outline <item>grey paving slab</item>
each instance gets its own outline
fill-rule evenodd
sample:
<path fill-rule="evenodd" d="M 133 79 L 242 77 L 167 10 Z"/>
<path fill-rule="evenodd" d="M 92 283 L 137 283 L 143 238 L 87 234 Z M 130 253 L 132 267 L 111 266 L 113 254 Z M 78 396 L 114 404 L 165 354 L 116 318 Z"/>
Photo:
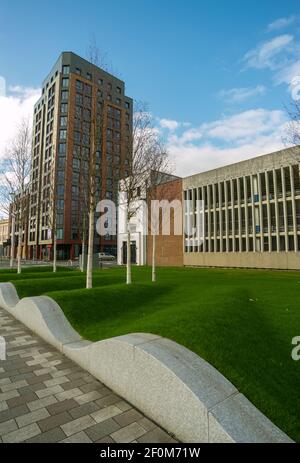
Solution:
<path fill-rule="evenodd" d="M 38 337 L 0 308 L 0 335 L 6 339 L 7 360 L 0 362 L 0 443 L 17 442 L 71 442 L 117 442 L 121 443 L 141 441 L 150 442 L 170 442 L 173 438 L 95 378 Z"/>

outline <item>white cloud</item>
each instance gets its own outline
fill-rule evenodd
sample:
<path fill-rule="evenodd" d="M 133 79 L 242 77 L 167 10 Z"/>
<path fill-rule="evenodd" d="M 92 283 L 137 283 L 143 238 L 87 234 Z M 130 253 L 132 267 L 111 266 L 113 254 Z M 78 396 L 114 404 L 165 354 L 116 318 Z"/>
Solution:
<path fill-rule="evenodd" d="M 243 59 L 246 63 L 248 67 L 259 69 L 269 68 L 272 69 L 276 69 L 281 66 L 282 60 L 280 61 L 279 55 L 284 51 L 286 51 L 292 43 L 294 39 L 292 35 L 285 34 L 276 37 L 259 45 L 258 47 L 249 51 L 245 54 Z"/>
<path fill-rule="evenodd" d="M 227 102 L 231 103 L 235 103 L 242 102 L 248 99 L 264 94 L 266 91 L 266 87 L 262 85 L 258 85 L 255 87 L 251 87 L 233 88 L 229 90 L 223 90 L 219 92 L 219 96 Z"/>
<path fill-rule="evenodd" d="M 269 32 L 271 32 L 285 28 L 289 26 L 295 22 L 296 18 L 294 15 L 292 15 L 288 17 L 283 17 L 276 20 L 268 25 L 267 30 Z"/>
<path fill-rule="evenodd" d="M 180 124 L 177 121 L 168 119 L 160 119 L 159 122 L 161 127 L 167 129 L 171 131 L 177 130 Z"/>
<path fill-rule="evenodd" d="M 263 109 L 257 109 L 243 112 L 229 117 L 225 117 L 219 120 L 203 124 L 200 127 L 187 130 L 180 133 L 174 133 L 169 136 L 167 140 L 167 145 L 171 156 L 172 164 L 175 165 L 177 174 L 183 176 L 201 172 L 260 155 L 269 153 L 284 148 L 283 140 L 286 124 L 286 114 L 282 111 L 270 111 Z"/>
<path fill-rule="evenodd" d="M 1 126 L 0 135 L 0 157 L 3 157 L 8 142 L 14 135 L 18 124 L 22 118 L 30 118 L 30 123 L 32 118 L 34 104 L 40 96 L 40 89 L 29 88 L 27 87 L 17 86 L 8 88 L 9 92 L 6 96 L 5 94 L 0 95 L 0 128 Z"/>

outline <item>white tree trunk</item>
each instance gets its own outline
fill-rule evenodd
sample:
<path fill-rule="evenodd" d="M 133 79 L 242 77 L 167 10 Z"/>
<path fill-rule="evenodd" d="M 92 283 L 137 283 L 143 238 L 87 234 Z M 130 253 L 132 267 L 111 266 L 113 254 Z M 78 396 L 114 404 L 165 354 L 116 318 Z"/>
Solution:
<path fill-rule="evenodd" d="M 21 259 L 22 241 L 22 226 L 19 226 L 18 241 L 17 258 L 17 273 L 20 274 L 21 272 Z"/>
<path fill-rule="evenodd" d="M 57 244 L 56 231 L 54 231 L 53 244 L 53 272 L 56 273 L 57 269 Z"/>
<path fill-rule="evenodd" d="M 156 280 L 156 233 L 154 233 L 152 239 L 152 282 L 155 282 Z"/>
<path fill-rule="evenodd" d="M 132 282 L 131 261 L 131 237 L 129 227 L 128 225 L 127 240 L 127 261 L 126 278 L 126 282 L 127 284 L 131 284 Z"/>
<path fill-rule="evenodd" d="M 81 272 L 84 272 L 85 262 L 85 238 L 83 238 L 82 240 L 82 244 L 81 261 L 81 269 L 80 267 Z"/>
<path fill-rule="evenodd" d="M 88 239 L 88 247 L 87 264 L 86 283 L 86 287 L 87 289 L 91 289 L 93 284 L 92 279 L 93 264 L 94 232 L 94 208 L 90 208 L 92 209 L 89 212 L 89 218 Z"/>
<path fill-rule="evenodd" d="M 11 237 L 11 241 L 10 258 L 10 268 L 13 268 L 14 262 L 14 256 L 15 238 L 15 217 L 13 213 L 12 215 L 12 224 Z"/>

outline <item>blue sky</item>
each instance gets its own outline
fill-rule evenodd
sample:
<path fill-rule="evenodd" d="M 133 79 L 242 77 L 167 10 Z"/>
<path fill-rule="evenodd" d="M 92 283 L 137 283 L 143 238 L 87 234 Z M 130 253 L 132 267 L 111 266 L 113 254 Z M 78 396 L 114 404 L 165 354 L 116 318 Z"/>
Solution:
<path fill-rule="evenodd" d="M 280 148 L 281 137 L 279 133 L 285 122 L 284 105 L 291 100 L 290 79 L 300 73 L 300 4 L 296 1 L 281 2 L 266 0 L 246 4 L 233 0 L 219 0 L 212 2 L 196 0 L 157 0 L 71 1 L 39 1 L 2 0 L 0 14 L 0 75 L 5 78 L 9 97 L 18 99 L 18 103 L 28 108 L 36 96 L 31 89 L 38 88 L 61 51 L 71 50 L 83 56 L 93 35 L 100 48 L 107 54 L 114 68 L 125 81 L 128 95 L 148 102 L 169 146 L 178 169 L 186 173 L 196 172 Z M 23 101 L 31 97 L 30 103 Z"/>

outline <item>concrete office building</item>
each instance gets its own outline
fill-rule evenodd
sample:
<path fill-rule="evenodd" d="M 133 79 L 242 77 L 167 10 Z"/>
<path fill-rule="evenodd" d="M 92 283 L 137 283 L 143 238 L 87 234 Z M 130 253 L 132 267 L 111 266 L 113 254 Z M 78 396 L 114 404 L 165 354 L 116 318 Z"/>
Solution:
<path fill-rule="evenodd" d="M 300 269 L 300 148 L 291 148 L 191 176 L 183 179 L 183 198 L 191 200 L 185 202 L 184 217 L 185 223 L 194 226 L 197 231 L 193 237 L 184 236 L 184 265 L 191 266 L 251 267 L 256 268 Z M 199 236 L 199 215 L 203 215 L 204 237 Z M 197 209 L 197 200 L 204 201 L 204 213 Z"/>
<path fill-rule="evenodd" d="M 119 179 L 127 175 L 126 168 L 128 164 L 128 147 L 132 125 L 132 100 L 125 95 L 125 86 L 124 82 L 71 52 L 63 52 L 42 84 L 42 95 L 34 109 L 32 161 L 28 245 L 28 257 L 51 257 L 52 239 L 51 219 L 53 212 L 53 197 L 55 197 L 58 258 L 65 259 L 75 258 L 80 253 L 83 218 L 88 208 L 81 202 L 83 179 L 89 176 L 89 159 L 91 155 L 91 139 L 92 121 L 98 120 L 101 134 L 97 143 L 96 176 L 97 190 L 97 200 L 105 198 L 116 200 Z M 95 251 L 116 252 L 116 236 L 99 237 L 95 234 Z"/>

